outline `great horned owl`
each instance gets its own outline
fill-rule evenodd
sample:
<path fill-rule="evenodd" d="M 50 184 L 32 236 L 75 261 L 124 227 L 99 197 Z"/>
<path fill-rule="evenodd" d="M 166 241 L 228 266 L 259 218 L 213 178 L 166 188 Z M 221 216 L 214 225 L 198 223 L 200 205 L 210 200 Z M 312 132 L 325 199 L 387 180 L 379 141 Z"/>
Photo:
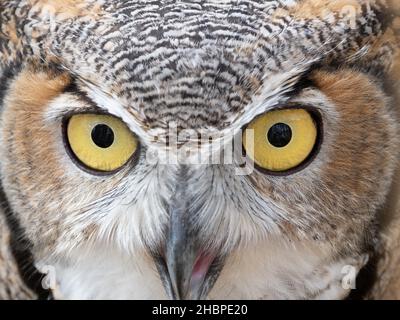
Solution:
<path fill-rule="evenodd" d="M 11 219 L 21 232 L 36 266 L 41 272 L 52 271 L 55 298 L 114 299 L 206 299 L 340 299 L 347 296 L 351 288 L 342 282 L 347 269 L 356 274 L 367 262 L 379 243 L 379 210 L 385 202 L 399 156 L 399 115 L 394 100 L 396 60 L 399 54 L 398 25 L 394 3 L 376 0 L 223 0 L 140 1 L 86 0 L 1 0 L 0 8 L 0 177 Z"/>

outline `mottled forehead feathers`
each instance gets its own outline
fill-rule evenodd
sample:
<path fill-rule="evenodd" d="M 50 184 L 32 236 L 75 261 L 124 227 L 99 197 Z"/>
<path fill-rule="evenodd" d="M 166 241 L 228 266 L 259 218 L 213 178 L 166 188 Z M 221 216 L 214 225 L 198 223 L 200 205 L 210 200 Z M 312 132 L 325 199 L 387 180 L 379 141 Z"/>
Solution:
<path fill-rule="evenodd" d="M 126 109 L 143 128 L 163 128 L 173 121 L 180 127 L 225 129 L 228 124 L 237 122 L 238 126 L 264 109 L 283 100 L 309 68 L 317 62 L 321 62 L 351 66 L 355 64 L 360 68 L 387 70 L 397 47 L 395 24 L 387 14 L 388 9 L 386 1 L 326 0 L 282 1 L 197 1 L 193 0 L 175 1 L 151 1 L 71 0 L 62 2 L 53 0 L 1 1 L 0 64 L 4 65 L 28 58 L 43 63 L 54 62 L 64 67 L 79 80 L 90 85 L 119 103 L 114 104 Z"/>

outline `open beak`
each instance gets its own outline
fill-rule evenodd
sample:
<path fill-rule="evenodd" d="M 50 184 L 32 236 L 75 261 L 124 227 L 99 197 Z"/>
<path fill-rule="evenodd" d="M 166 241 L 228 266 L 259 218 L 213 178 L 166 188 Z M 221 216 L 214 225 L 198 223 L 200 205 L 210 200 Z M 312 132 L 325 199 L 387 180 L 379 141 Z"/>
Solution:
<path fill-rule="evenodd" d="M 203 251 L 199 244 L 199 237 L 193 226 L 191 218 L 195 214 L 190 206 L 187 190 L 185 183 L 178 183 L 174 197 L 171 199 L 169 207 L 170 219 L 168 234 L 163 254 L 160 254 L 155 260 L 166 291 L 170 298 L 176 300 L 192 300 L 205 299 L 217 279 L 222 267 L 222 259 L 215 254 Z M 185 181 L 184 175 L 181 180 Z"/>

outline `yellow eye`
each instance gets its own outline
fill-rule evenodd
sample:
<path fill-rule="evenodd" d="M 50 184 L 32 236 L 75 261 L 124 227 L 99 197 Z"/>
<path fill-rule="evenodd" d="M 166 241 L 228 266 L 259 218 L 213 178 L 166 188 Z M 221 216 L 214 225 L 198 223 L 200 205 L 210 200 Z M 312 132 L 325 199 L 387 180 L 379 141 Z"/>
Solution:
<path fill-rule="evenodd" d="M 133 155 L 138 147 L 138 142 L 136 138 L 122 121 L 110 115 L 92 114 L 78 114 L 70 117 L 67 127 L 66 134 L 71 151 L 80 162 L 90 169 L 105 172 L 111 172 L 123 167 Z"/>
<path fill-rule="evenodd" d="M 243 145 L 247 155 L 253 160 L 256 165 L 266 170 L 274 172 L 283 172 L 297 167 L 303 163 L 311 154 L 316 146 L 318 133 L 317 125 L 310 113 L 303 109 L 283 109 L 269 112 L 253 120 L 247 127 L 243 134 Z M 254 140 L 252 141 L 252 135 L 254 135 Z"/>

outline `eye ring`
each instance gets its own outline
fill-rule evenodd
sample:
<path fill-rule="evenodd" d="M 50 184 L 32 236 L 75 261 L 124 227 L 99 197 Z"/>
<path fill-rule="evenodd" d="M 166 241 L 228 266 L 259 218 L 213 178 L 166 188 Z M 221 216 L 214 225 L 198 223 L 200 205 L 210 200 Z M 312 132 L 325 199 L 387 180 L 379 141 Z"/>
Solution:
<path fill-rule="evenodd" d="M 261 117 L 270 112 L 297 109 L 301 109 L 307 111 L 311 117 L 314 122 L 316 129 L 316 139 L 314 145 L 312 149 L 306 158 L 298 165 L 294 167 L 287 170 L 281 171 L 277 171 L 269 170 L 260 166 L 256 162 L 252 160 L 255 169 L 259 172 L 266 175 L 279 177 L 283 177 L 295 174 L 307 168 L 315 159 L 320 152 L 323 141 L 324 131 L 324 127 L 321 112 L 314 107 L 309 105 L 289 104 L 290 105 L 279 106 L 260 115 L 256 117 L 242 128 L 242 132 L 245 132 L 248 126 L 259 117 Z M 242 156 L 252 158 L 247 155 L 247 153 L 243 143 L 242 142 Z"/>
<path fill-rule="evenodd" d="M 84 115 L 92 115 L 107 116 L 115 118 L 121 121 L 120 119 L 108 113 L 104 112 L 100 112 L 97 110 L 93 111 L 89 110 L 86 110 L 82 112 L 72 112 L 65 115 L 62 120 L 61 128 L 63 143 L 66 152 L 71 160 L 78 168 L 87 173 L 91 175 L 101 177 L 114 175 L 128 166 L 133 167 L 136 165 L 139 160 L 139 156 L 141 152 L 141 144 L 139 139 L 135 133 L 131 133 L 135 138 L 137 142 L 137 147 L 133 153 L 125 163 L 121 166 L 113 170 L 108 171 L 104 170 L 98 170 L 90 167 L 80 160 L 77 156 L 72 149 L 71 143 L 68 138 L 68 126 L 70 121 L 73 116 Z"/>

